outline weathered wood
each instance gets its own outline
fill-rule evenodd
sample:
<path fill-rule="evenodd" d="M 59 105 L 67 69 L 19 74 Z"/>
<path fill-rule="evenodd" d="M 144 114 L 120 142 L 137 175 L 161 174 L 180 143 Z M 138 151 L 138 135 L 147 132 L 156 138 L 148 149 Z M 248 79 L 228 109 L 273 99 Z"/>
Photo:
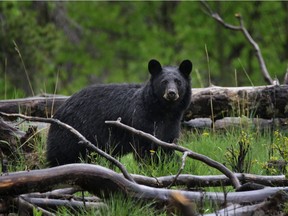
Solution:
<path fill-rule="evenodd" d="M 223 175 L 208 175 L 204 176 L 185 174 L 180 174 L 172 186 L 185 186 L 189 188 L 210 187 L 219 187 L 232 185 L 231 180 L 227 176 Z M 259 175 L 243 173 L 235 173 L 235 175 L 239 180 L 242 184 L 249 183 L 255 183 L 260 184 L 266 186 L 288 186 L 288 179 L 283 175 L 271 176 Z M 139 184 L 145 185 L 158 188 L 167 187 L 172 184 L 175 179 L 175 175 L 166 176 L 158 177 L 151 177 L 134 174 L 132 174 L 133 179 Z"/>
<path fill-rule="evenodd" d="M 221 119 L 218 119 L 213 122 L 210 118 L 200 118 L 192 119 L 188 121 L 183 121 L 182 125 L 188 128 L 203 129 L 210 129 L 212 128 L 218 130 L 232 128 L 248 128 L 260 130 L 270 129 L 274 128 L 287 129 L 287 127 L 288 119 L 280 118 L 270 119 L 254 118 L 250 118 L 243 116 L 241 117 L 225 117 Z"/>
<path fill-rule="evenodd" d="M 160 188 L 155 188 L 142 185 L 129 181 L 119 174 L 109 169 L 100 166 L 88 164 L 70 164 L 57 167 L 39 170 L 34 170 L 21 172 L 9 173 L 9 175 L 4 175 L 0 177 L 0 196 L 12 196 L 34 192 L 43 192 L 48 191 L 54 188 L 59 188 L 68 185 L 77 185 L 100 196 L 105 194 L 119 192 L 127 195 L 133 198 L 140 198 L 144 200 L 152 200 L 166 203 L 172 195 L 172 193 L 179 193 L 187 198 L 188 200 L 196 202 L 201 202 L 206 199 L 215 202 L 221 203 L 225 202 L 238 203 L 243 203 L 260 202 L 279 191 L 283 191 L 288 192 L 288 187 L 277 187 L 273 188 L 267 187 L 263 189 L 254 191 L 234 192 L 230 192 L 227 194 L 220 192 L 198 192 L 166 189 Z"/>
<path fill-rule="evenodd" d="M 229 116 L 240 116 L 244 115 L 250 117 L 256 117 L 268 119 L 275 118 L 288 118 L 288 85 L 271 85 L 267 86 L 243 87 L 222 87 L 194 88 L 192 90 L 192 102 L 185 114 L 184 119 L 188 120 L 201 117 L 205 117 L 213 119 L 218 119 Z M 68 97 L 66 96 L 50 96 L 44 97 L 35 97 L 10 100 L 0 100 L 0 111 L 7 113 L 21 113 L 32 116 L 45 117 L 51 117 L 53 114 Z"/>
<path fill-rule="evenodd" d="M 13 211 L 19 215 L 33 215 L 33 210 L 34 208 L 42 212 L 42 216 L 43 215 L 51 216 L 55 214 L 49 211 L 54 211 L 61 207 L 65 207 L 70 208 L 73 212 L 78 211 L 84 208 L 87 209 L 103 209 L 108 210 L 106 204 L 102 202 L 99 198 L 94 196 L 92 197 L 83 197 L 72 194 L 78 190 L 71 188 L 68 189 L 61 189 L 45 193 L 35 193 L 25 194 L 18 196 L 14 198 L 3 200 L 1 204 L 6 204 L 4 205 L 9 206 L 14 205 Z M 2 210 L 1 213 L 7 212 L 5 213 L 12 211 L 7 208 Z M 66 194 L 71 192 L 71 194 Z"/>
<path fill-rule="evenodd" d="M 83 208 L 84 206 L 84 201 L 85 203 L 85 207 L 86 209 L 90 209 L 94 208 L 97 209 L 102 208 L 106 208 L 107 210 L 107 206 L 105 203 L 101 202 L 92 202 L 85 200 L 86 201 L 81 200 L 67 199 L 63 199 L 43 198 L 39 198 L 29 197 L 27 196 L 23 198 L 23 196 L 19 196 L 21 197 L 26 201 L 30 203 L 32 203 L 36 206 L 47 209 L 46 208 L 55 210 L 60 207 L 69 207 L 74 209 L 74 210 Z"/>
<path fill-rule="evenodd" d="M 268 199 L 260 203 L 254 204 L 255 205 L 250 205 L 242 206 L 238 204 L 232 204 L 225 208 L 210 214 L 205 214 L 205 216 L 226 216 L 231 215 L 235 216 L 266 215 L 282 216 L 286 215 L 285 210 L 284 211 L 285 205 L 282 205 L 287 202 L 288 198 L 287 194 L 283 191 L 279 191 L 272 196 Z"/>
<path fill-rule="evenodd" d="M 257 117 L 266 119 L 277 118 L 288 118 L 288 85 L 271 85 L 269 86 L 243 87 L 210 87 L 206 88 L 192 89 L 192 101 L 185 115 L 185 120 L 202 117 L 207 117 L 213 119 L 219 119 L 228 116 L 240 116 L 244 115 L 250 117 Z"/>
<path fill-rule="evenodd" d="M 0 177 L 0 196 L 5 199 L 4 204 L 9 204 L 10 197 L 13 197 L 17 195 L 24 194 L 15 198 L 17 200 L 22 199 L 22 205 L 19 204 L 18 208 L 22 208 L 21 212 L 29 212 L 32 208 L 36 208 L 41 211 L 45 211 L 45 215 L 53 215 L 42 208 L 54 208 L 58 206 L 72 206 L 73 208 L 84 207 L 80 200 L 71 198 L 70 192 L 78 189 L 58 190 L 42 194 L 38 193 L 30 193 L 38 191 L 43 192 L 51 190 L 53 188 L 62 188 L 66 186 L 79 186 L 83 189 L 101 196 L 105 194 L 121 193 L 135 199 L 157 202 L 159 204 L 167 204 L 179 210 L 183 212 L 190 212 L 186 215 L 196 215 L 197 205 L 205 200 L 221 204 L 230 204 L 230 206 L 211 215 L 229 215 L 235 213 L 238 215 L 243 215 L 243 213 L 262 212 L 263 214 L 281 211 L 287 198 L 288 187 L 265 187 L 259 190 L 239 192 L 229 192 L 225 194 L 222 192 L 199 192 L 149 187 L 141 184 L 146 177 L 141 178 L 140 184 L 129 181 L 119 174 L 109 169 L 100 166 L 88 164 L 71 164 L 53 168 L 11 173 Z M 86 207 L 97 208 L 106 208 L 105 204 L 101 203 L 97 197 L 92 197 L 92 199 L 86 198 Z M 263 178 L 260 176 L 248 176 L 246 180 L 251 181 L 255 178 Z M 266 182 L 273 181 L 273 176 L 264 177 Z M 279 179 L 285 181 L 285 176 L 278 176 Z M 134 179 L 138 182 L 139 176 L 133 175 Z M 182 182 L 182 174 L 176 181 Z M 250 204 L 254 203 L 263 202 L 262 203 L 250 206 Z M 239 178 L 243 178 L 242 174 L 239 174 Z M 63 192 L 65 195 L 58 194 Z M 171 181 L 173 178 L 168 177 Z M 62 197 L 62 200 L 57 199 Z M 271 206 L 276 208 L 269 208 Z"/>
<path fill-rule="evenodd" d="M 29 201 L 26 200 L 20 196 L 13 200 L 18 206 L 18 212 L 17 212 L 19 216 L 33 215 L 33 210 L 37 209 L 36 210 L 41 212 L 43 216 L 54 216 L 56 215 L 40 207 L 33 204 Z M 9 211 L 5 212 L 8 213 Z"/>
<path fill-rule="evenodd" d="M 36 97 L 32 97 L 17 99 L 5 100 L 1 100 L 0 103 L 0 110 L 1 112 L 10 113 L 22 113 L 30 116 L 47 117 L 51 117 L 54 112 L 63 104 L 65 100 L 69 98 L 70 97 L 64 96 L 60 96 L 54 95 L 56 96 L 40 97 L 42 96 Z"/>

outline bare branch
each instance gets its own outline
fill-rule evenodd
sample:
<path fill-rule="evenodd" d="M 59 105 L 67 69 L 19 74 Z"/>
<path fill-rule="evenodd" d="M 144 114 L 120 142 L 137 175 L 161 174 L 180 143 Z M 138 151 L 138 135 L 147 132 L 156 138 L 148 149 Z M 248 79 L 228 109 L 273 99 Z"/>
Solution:
<path fill-rule="evenodd" d="M 278 191 L 282 190 L 286 192 L 288 191 L 288 187 L 266 187 L 260 190 L 239 192 L 230 192 L 225 195 L 221 192 L 201 192 L 189 191 L 175 190 L 160 188 L 156 188 L 138 184 L 125 179 L 122 175 L 104 167 L 88 164 L 70 164 L 61 166 L 39 170 L 34 170 L 17 172 L 6 175 L 0 176 L 0 193 L 2 197 L 9 196 L 13 196 L 33 192 L 43 192 L 68 185 L 72 186 L 77 185 L 84 189 L 101 196 L 112 193 L 122 193 L 128 195 L 132 198 L 148 200 L 153 200 L 159 202 L 167 202 L 173 193 L 177 192 L 184 196 L 191 201 L 200 202 L 204 200 L 208 200 L 219 203 L 223 203 L 225 201 L 235 203 L 242 203 L 259 202 L 264 200 Z"/>
<path fill-rule="evenodd" d="M 206 1 L 202 0 L 201 1 L 201 3 L 204 7 L 210 16 L 216 20 L 218 22 L 224 26 L 225 28 L 238 31 L 241 31 L 241 27 L 232 25 L 225 22 L 224 21 L 220 16 L 218 13 L 212 11 L 212 10 L 209 6 Z"/>
<path fill-rule="evenodd" d="M 219 187 L 228 186 L 232 184 L 230 179 L 224 175 L 207 175 L 203 176 L 187 174 L 180 174 L 175 181 L 175 175 L 165 176 L 154 178 L 156 177 L 149 177 L 141 175 L 136 174 L 132 174 L 133 179 L 139 184 L 155 187 L 161 188 L 162 187 L 167 187 L 171 185 L 174 186 L 178 186 L 180 185 L 192 188 L 201 187 Z M 271 176 L 267 176 L 251 174 L 243 173 L 235 173 L 235 176 L 244 184 L 248 182 L 272 187 L 273 186 L 288 186 L 288 179 L 286 179 L 285 175 Z M 174 182 L 174 184 L 171 183 Z"/>
<path fill-rule="evenodd" d="M 263 202 L 251 205 L 241 206 L 243 205 L 229 205 L 229 206 L 214 213 L 209 214 L 205 214 L 205 216 L 210 216 L 231 215 L 235 216 L 252 215 L 283 215 L 285 211 L 283 207 L 283 203 L 286 203 L 288 198 L 287 193 L 282 191 L 278 191 Z"/>
<path fill-rule="evenodd" d="M 249 42 L 253 47 L 256 53 L 256 56 L 258 60 L 261 69 L 262 75 L 264 76 L 264 80 L 268 83 L 266 84 L 273 84 L 273 79 L 271 78 L 267 68 L 259 46 L 252 37 L 246 28 L 245 28 L 243 20 L 241 15 L 240 14 L 236 14 L 236 19 L 237 17 L 240 23 L 241 30 L 244 35 Z"/>
<path fill-rule="evenodd" d="M 180 168 L 173 181 L 174 182 L 170 182 L 172 183 L 167 187 L 169 188 L 174 185 L 177 180 L 177 179 L 183 170 L 185 166 L 186 159 L 189 152 L 184 152 L 184 153 L 182 157 L 182 164 Z"/>
<path fill-rule="evenodd" d="M 31 215 L 33 213 L 33 209 L 35 209 L 41 212 L 43 216 L 54 216 L 56 215 L 52 213 L 32 203 L 28 201 L 24 198 L 22 196 L 18 196 L 20 197 L 15 198 L 15 202 L 18 203 L 19 212 L 19 215 Z M 47 199 L 46 200 L 47 202 Z"/>
<path fill-rule="evenodd" d="M 63 206 L 70 207 L 74 209 L 80 209 L 84 207 L 83 204 L 84 203 L 85 203 L 85 207 L 86 209 L 90 209 L 94 208 L 97 209 L 102 208 L 106 208 L 108 211 L 108 208 L 106 204 L 102 202 L 95 202 L 85 201 L 85 202 L 78 200 L 70 199 L 66 199 L 40 198 L 36 198 L 29 196 L 25 196 L 21 195 L 20 198 L 24 199 L 26 201 L 38 207 L 36 208 L 41 208 L 40 210 L 42 211 L 44 210 L 43 208 L 56 209 L 57 209 L 57 207 Z"/>
<path fill-rule="evenodd" d="M 233 172 L 232 172 L 226 167 L 222 164 L 204 155 L 196 153 L 184 147 L 177 145 L 173 143 L 169 143 L 162 141 L 158 139 L 154 136 L 124 124 L 118 120 L 116 121 L 105 121 L 106 124 L 108 124 L 116 126 L 127 130 L 134 134 L 138 135 L 144 138 L 148 139 L 154 143 L 162 147 L 168 148 L 174 150 L 184 153 L 185 152 L 187 152 L 187 156 L 188 156 L 194 159 L 201 161 L 210 166 L 217 169 L 229 178 L 230 178 L 235 189 L 242 187 L 239 181 L 236 177 Z"/>
<path fill-rule="evenodd" d="M 235 26 L 227 23 L 222 19 L 220 15 L 212 10 L 207 3 L 207 2 L 202 0 L 201 2 L 212 18 L 225 27 L 225 28 L 233 30 L 240 31 L 244 34 L 245 37 L 255 50 L 256 56 L 259 63 L 262 74 L 266 83 L 271 85 L 273 84 L 273 80 L 270 75 L 267 68 L 263 57 L 259 46 L 252 37 L 246 28 L 245 28 L 243 20 L 241 15 L 237 13 L 235 16 L 238 20 L 240 24 L 240 26 Z"/>
<path fill-rule="evenodd" d="M 95 146 L 80 133 L 75 129 L 69 125 L 64 123 L 57 119 L 47 118 L 35 117 L 27 116 L 20 114 L 9 114 L 1 112 L 0 113 L 1 116 L 10 117 L 15 117 L 24 119 L 28 121 L 38 122 L 42 122 L 56 124 L 66 129 L 78 137 L 82 142 L 79 142 L 79 144 L 83 145 L 89 150 L 94 151 L 111 162 L 119 168 L 125 177 L 126 178 L 131 181 L 134 182 L 133 178 L 131 176 L 128 172 L 123 164 L 110 155 Z"/>

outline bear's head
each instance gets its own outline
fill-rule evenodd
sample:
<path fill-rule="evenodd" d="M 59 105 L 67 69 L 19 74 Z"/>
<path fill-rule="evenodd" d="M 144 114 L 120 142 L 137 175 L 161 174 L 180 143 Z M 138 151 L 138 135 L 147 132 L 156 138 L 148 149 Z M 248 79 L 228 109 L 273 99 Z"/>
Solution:
<path fill-rule="evenodd" d="M 192 70 L 192 64 L 190 60 L 183 60 L 179 67 L 171 66 L 166 66 L 162 67 L 160 63 L 156 59 L 149 60 L 148 69 L 151 75 L 151 79 L 150 79 L 153 89 L 154 94 L 160 99 L 172 104 L 177 102 L 182 101 L 185 96 L 189 97 L 191 94 L 191 85 L 190 74 Z"/>

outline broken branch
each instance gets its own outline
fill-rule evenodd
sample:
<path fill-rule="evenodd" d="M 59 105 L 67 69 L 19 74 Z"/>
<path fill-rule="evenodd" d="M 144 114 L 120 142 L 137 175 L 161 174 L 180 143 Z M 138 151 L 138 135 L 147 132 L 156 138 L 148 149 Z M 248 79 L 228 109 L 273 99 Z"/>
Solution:
<path fill-rule="evenodd" d="M 188 152 L 184 152 L 182 158 L 182 164 L 172 183 L 170 184 L 168 188 L 169 188 L 174 185 L 177 180 L 177 179 L 183 170 L 185 166 L 186 159 L 188 154 Z"/>
<path fill-rule="evenodd" d="M 227 23 L 222 19 L 220 15 L 212 10 L 207 3 L 207 2 L 202 0 L 201 2 L 204 7 L 211 17 L 226 28 L 229 29 L 237 31 L 241 31 L 244 35 L 245 37 L 252 46 L 253 47 L 255 52 L 256 52 L 256 56 L 260 66 L 263 77 L 264 75 L 264 80 L 265 80 L 267 84 L 273 84 L 273 80 L 269 74 L 268 70 L 267 68 L 263 57 L 259 46 L 252 37 L 246 28 L 245 28 L 243 20 L 241 15 L 239 14 L 235 14 L 235 17 L 239 20 L 240 26 L 235 26 Z"/>
<path fill-rule="evenodd" d="M 148 139 L 159 146 L 178 151 L 183 153 L 187 151 L 187 156 L 205 163 L 206 164 L 212 167 L 217 169 L 224 174 L 229 178 L 230 178 L 235 189 L 242 187 L 239 181 L 236 177 L 233 172 L 232 172 L 226 167 L 222 164 L 204 155 L 196 153 L 184 147 L 177 145 L 173 143 L 169 143 L 162 141 L 158 139 L 154 136 L 148 133 L 146 133 L 124 124 L 118 120 L 116 121 L 105 121 L 106 124 L 113 125 L 121 128 L 131 132 L 132 133 L 140 136 L 144 138 Z"/>
<path fill-rule="evenodd" d="M 27 116 L 20 114 L 9 114 L 1 112 L 0 111 L 0 115 L 3 116 L 8 117 L 12 117 L 24 119 L 28 121 L 38 122 L 42 122 L 56 124 L 66 129 L 78 137 L 82 142 L 79 142 L 79 144 L 83 144 L 88 150 L 94 151 L 100 155 L 108 160 L 119 168 L 125 177 L 126 178 L 131 181 L 134 182 L 133 178 L 131 176 L 128 172 L 123 164 L 110 155 L 95 146 L 80 133 L 75 129 L 69 125 L 64 123 L 57 119 L 47 118 L 35 117 Z"/>

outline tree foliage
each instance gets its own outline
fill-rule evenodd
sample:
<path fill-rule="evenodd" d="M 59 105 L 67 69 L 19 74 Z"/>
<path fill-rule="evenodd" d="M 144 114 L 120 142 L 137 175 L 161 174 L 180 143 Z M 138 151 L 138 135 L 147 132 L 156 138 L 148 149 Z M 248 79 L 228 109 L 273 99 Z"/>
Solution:
<path fill-rule="evenodd" d="M 0 3 L 0 15 L 1 29 L 0 33 L 1 47 L 0 92 L 3 98 L 26 96 L 43 92 L 52 93 L 70 94 L 91 83 L 130 82 L 142 82 L 148 78 L 147 63 L 152 57 L 158 59 L 166 64 L 177 64 L 184 59 L 192 59 L 194 66 L 193 76 L 193 87 L 208 86 L 210 72 L 212 84 L 224 86 L 245 85 L 261 85 L 265 84 L 260 72 L 257 60 L 252 49 L 241 32 L 234 32 L 224 28 L 207 15 L 199 2 L 116 2 L 31 2 L 5 1 Z M 236 13 L 240 13 L 250 33 L 260 46 L 268 68 L 272 77 L 282 80 L 287 67 L 288 51 L 288 2 L 207 2 L 212 9 L 218 12 L 226 22 L 237 25 Z M 33 91 L 29 86 L 29 78 Z"/>

